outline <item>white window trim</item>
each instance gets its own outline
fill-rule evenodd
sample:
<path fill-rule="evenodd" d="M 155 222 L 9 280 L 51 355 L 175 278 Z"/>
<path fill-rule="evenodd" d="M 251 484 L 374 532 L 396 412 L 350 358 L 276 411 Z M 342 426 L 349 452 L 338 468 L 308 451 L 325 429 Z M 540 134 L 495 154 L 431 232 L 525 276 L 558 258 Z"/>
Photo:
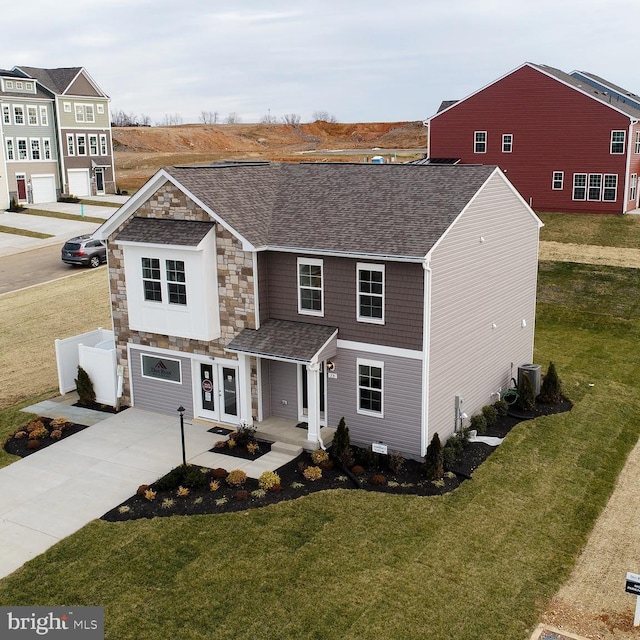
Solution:
<path fill-rule="evenodd" d="M 2 120 L 4 124 L 9 125 L 11 124 L 11 109 L 10 105 L 6 104 L 2 104 Z"/>
<path fill-rule="evenodd" d="M 70 102 L 64 102 L 63 105 L 63 111 L 66 113 L 71 113 L 73 112 L 72 105 Z"/>
<path fill-rule="evenodd" d="M 603 202 L 617 202 L 618 178 L 618 174 L 603 174 L 602 180 L 601 193 L 601 198 Z M 615 178 L 615 187 L 606 186 L 607 178 Z M 613 199 L 605 198 L 605 192 L 613 190 L 615 196 Z"/>
<path fill-rule="evenodd" d="M 40 138 L 29 138 L 29 156 L 31 161 L 38 161 L 42 160 L 42 147 Z M 33 145 L 34 141 L 36 144 L 39 158 L 33 158 L 33 152 L 34 148 Z"/>
<path fill-rule="evenodd" d="M 51 145 L 50 138 L 42 138 L 42 160 L 52 160 Z"/>
<path fill-rule="evenodd" d="M 27 114 L 26 121 L 29 126 L 39 126 L 39 122 L 38 109 L 36 105 L 26 105 L 26 110 Z M 35 122 L 31 123 L 30 113 L 33 113 L 35 116 Z"/>
<path fill-rule="evenodd" d="M 629 201 L 635 201 L 637 192 L 637 174 L 633 173 L 630 177 L 629 196 Z"/>
<path fill-rule="evenodd" d="M 635 140 L 635 146 L 634 150 L 635 154 L 640 154 L 640 131 L 636 131 Z"/>
<path fill-rule="evenodd" d="M 22 81 L 16 81 L 16 90 L 21 90 L 23 89 L 23 85 Z"/>
<path fill-rule="evenodd" d="M 513 148 L 513 144 L 514 138 L 513 134 L 508 133 L 502 135 L 502 152 L 505 153 L 512 153 Z M 510 139 L 508 141 L 509 149 L 504 148 L 506 147 L 507 142 L 506 138 Z"/>
<path fill-rule="evenodd" d="M 15 138 L 15 157 L 17 161 L 29 161 L 29 146 L 27 138 Z M 20 152 L 19 145 L 20 141 L 24 141 L 25 145 L 26 157 L 22 159 L 20 157 Z"/>
<path fill-rule="evenodd" d="M 482 154 L 487 152 L 487 144 L 488 140 L 487 131 L 474 131 L 474 153 Z M 481 142 L 477 140 L 478 134 L 484 134 L 484 141 Z M 483 145 L 484 150 L 480 151 L 478 149 L 478 145 Z"/>
<path fill-rule="evenodd" d="M 75 123 L 85 123 L 85 114 L 84 105 L 79 103 L 75 103 L 74 107 Z"/>
<path fill-rule="evenodd" d="M 586 201 L 588 192 L 588 174 L 579 172 L 573 174 L 572 199 L 574 201 Z M 585 184 L 578 187 L 584 189 L 584 198 L 575 198 L 576 182 L 576 178 L 579 176 L 584 176 L 585 180 Z"/>
<path fill-rule="evenodd" d="M 98 156 L 99 154 L 99 139 L 97 134 L 89 134 L 88 137 L 88 145 L 89 155 L 92 156 Z M 95 141 L 95 153 L 92 152 L 92 147 L 91 140 L 94 139 Z"/>
<path fill-rule="evenodd" d="M 553 171 L 552 174 L 552 190 L 563 190 L 564 184 L 564 171 Z M 560 183 L 559 187 L 556 186 L 556 182 Z M 559 176 L 559 180 L 556 180 L 556 176 Z"/>
<path fill-rule="evenodd" d="M 88 155 L 87 152 L 87 138 L 86 134 L 76 134 L 76 156 L 84 157 Z M 80 146 L 79 142 L 80 138 L 84 140 L 84 153 L 80 153 Z"/>
<path fill-rule="evenodd" d="M 104 105 L 102 104 L 97 104 L 96 107 L 96 113 L 100 115 L 103 115 L 104 113 Z"/>
<path fill-rule="evenodd" d="M 297 260 L 297 267 L 296 271 L 297 281 L 297 288 L 296 292 L 298 313 L 302 315 L 306 315 L 318 317 L 324 317 L 324 275 L 323 260 L 314 258 L 299 258 Z M 321 272 L 321 285 L 320 289 L 321 301 L 321 308 L 319 311 L 307 309 L 303 309 L 301 306 L 301 298 L 300 294 L 301 290 L 300 277 L 300 265 L 309 265 L 320 266 Z"/>
<path fill-rule="evenodd" d="M 603 178 L 602 174 L 590 173 L 587 180 L 587 200 L 593 202 L 598 202 L 602 201 L 603 189 Z M 591 187 L 591 181 L 592 177 L 599 177 L 599 187 Z M 599 193 L 598 198 L 590 198 L 590 192 L 592 188 L 594 189 L 598 188 Z"/>
<path fill-rule="evenodd" d="M 356 268 L 356 309 L 357 321 L 370 324 L 385 325 L 386 302 L 385 300 L 386 288 L 385 265 L 364 263 L 357 263 Z M 373 318 L 361 315 L 360 311 L 361 309 L 360 299 L 361 293 L 359 289 L 360 280 L 359 276 L 361 270 L 370 271 L 377 271 L 382 273 L 382 295 L 372 294 L 375 297 L 380 297 L 382 300 L 382 318 Z"/>
<path fill-rule="evenodd" d="M 626 139 L 626 130 L 611 130 L 610 147 L 610 154 L 617 155 L 621 155 L 625 153 Z M 613 151 L 613 144 L 622 144 L 622 151 Z M 623 134 L 622 135 L 622 141 L 614 141 L 614 135 L 619 133 Z"/>
<path fill-rule="evenodd" d="M 41 125 L 44 126 L 48 126 L 48 110 L 46 106 L 45 105 L 41 105 L 39 109 L 40 121 Z"/>
<path fill-rule="evenodd" d="M 159 357 L 157 355 L 153 355 L 149 353 L 140 353 L 140 369 L 141 377 L 150 380 L 174 384 L 181 385 L 183 384 L 183 378 L 182 374 L 181 361 L 174 358 L 168 358 L 163 355 Z M 156 359 L 168 360 L 173 362 L 177 362 L 179 366 L 180 377 L 180 381 L 168 380 L 156 377 L 144 375 L 143 357 L 145 357 Z"/>
<path fill-rule="evenodd" d="M 7 161 L 15 161 L 16 157 L 16 147 L 13 138 L 5 138 L 5 147 L 7 155 Z M 8 157 L 10 152 L 13 157 Z M 11 150 L 9 150 L 9 146 L 11 146 Z"/>
<path fill-rule="evenodd" d="M 357 358 L 356 363 L 356 409 L 358 414 L 369 416 L 371 417 L 384 418 L 384 362 L 365 359 Z M 376 412 L 360 408 L 360 390 L 361 388 L 359 382 L 360 374 L 359 369 L 361 365 L 380 368 L 381 372 L 381 389 L 379 390 L 381 395 L 381 412 Z"/>
<path fill-rule="evenodd" d="M 6 82 L 5 80 L 5 85 L 6 89 L 13 89 L 13 81 L 7 80 Z"/>
<path fill-rule="evenodd" d="M 76 150 L 75 139 L 73 134 L 66 134 L 67 148 L 67 155 L 70 156 L 75 156 L 76 154 Z"/>
<path fill-rule="evenodd" d="M 26 122 L 26 113 L 24 105 L 12 105 L 12 106 L 14 125 L 19 126 L 25 126 Z M 22 123 L 18 122 L 17 121 L 15 109 L 17 108 L 21 108 L 22 110 L 22 117 L 23 121 Z"/>
<path fill-rule="evenodd" d="M 108 154 L 107 135 L 105 134 L 100 134 L 99 138 L 99 143 L 100 147 L 99 148 L 101 157 L 102 156 L 107 156 Z"/>

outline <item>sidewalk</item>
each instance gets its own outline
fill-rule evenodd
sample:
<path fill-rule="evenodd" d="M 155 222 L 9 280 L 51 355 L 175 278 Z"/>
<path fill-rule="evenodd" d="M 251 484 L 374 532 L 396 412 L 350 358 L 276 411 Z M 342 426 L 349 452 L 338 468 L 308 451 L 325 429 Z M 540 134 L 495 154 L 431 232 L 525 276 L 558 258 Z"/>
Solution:
<path fill-rule="evenodd" d="M 90 200 L 113 203 L 113 207 L 67 203 L 50 203 L 31 205 L 26 208 L 69 214 L 77 216 L 77 220 L 68 220 L 28 214 L 8 212 L 4 211 L 0 212 L 0 226 L 4 226 L 51 235 L 53 237 L 41 239 L 7 233 L 0 233 L 0 257 L 52 245 L 61 245 L 70 238 L 75 236 L 93 233 L 100 225 L 99 223 L 83 221 L 83 217 L 91 217 L 106 220 L 117 211 L 119 207 L 127 201 L 130 196 L 107 195 L 109 196 L 93 196 Z"/>

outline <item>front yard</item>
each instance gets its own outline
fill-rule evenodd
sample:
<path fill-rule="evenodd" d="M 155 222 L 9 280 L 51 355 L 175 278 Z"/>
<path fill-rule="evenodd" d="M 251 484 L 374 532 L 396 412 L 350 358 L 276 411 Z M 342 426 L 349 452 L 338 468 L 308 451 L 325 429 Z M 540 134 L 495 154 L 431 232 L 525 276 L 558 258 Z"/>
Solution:
<path fill-rule="evenodd" d="M 615 484 L 619 472 L 640 431 L 637 415 L 640 409 L 638 340 L 640 331 L 640 278 L 637 271 L 611 268 L 582 265 L 545 263 L 541 264 L 536 363 L 555 362 L 575 407 L 571 412 L 520 423 L 475 475 L 452 493 L 434 498 L 347 490 L 323 492 L 259 509 L 216 515 L 162 518 L 112 523 L 97 520 L 0 582 L 0 603 L 104 605 L 106 638 L 309 638 L 408 638 L 484 640 L 527 638 L 550 599 L 565 582 Z"/>

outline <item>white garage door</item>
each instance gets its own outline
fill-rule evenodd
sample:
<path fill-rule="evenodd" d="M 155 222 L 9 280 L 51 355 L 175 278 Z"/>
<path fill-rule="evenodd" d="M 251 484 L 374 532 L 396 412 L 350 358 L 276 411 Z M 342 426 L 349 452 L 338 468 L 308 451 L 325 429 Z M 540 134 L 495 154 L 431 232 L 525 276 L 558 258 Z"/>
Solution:
<path fill-rule="evenodd" d="M 47 175 L 43 174 L 44 175 L 31 175 L 32 197 L 34 204 L 56 202 L 57 199 L 56 194 L 55 176 L 51 174 Z"/>
<path fill-rule="evenodd" d="M 91 195 L 90 188 L 89 170 L 87 169 L 74 170 L 68 169 L 68 188 L 69 194 L 82 197 Z"/>

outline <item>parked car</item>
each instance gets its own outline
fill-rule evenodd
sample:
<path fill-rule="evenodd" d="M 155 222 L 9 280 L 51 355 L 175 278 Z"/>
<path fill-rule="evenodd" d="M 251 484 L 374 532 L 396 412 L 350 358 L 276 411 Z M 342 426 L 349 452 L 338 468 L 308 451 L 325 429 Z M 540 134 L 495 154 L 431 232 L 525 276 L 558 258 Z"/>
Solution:
<path fill-rule="evenodd" d="M 93 239 L 91 235 L 83 235 L 69 239 L 64 245 L 61 251 L 61 258 L 64 263 L 72 265 L 78 265 L 89 266 L 93 268 L 97 267 L 102 263 L 106 263 L 106 244 L 99 240 Z"/>

